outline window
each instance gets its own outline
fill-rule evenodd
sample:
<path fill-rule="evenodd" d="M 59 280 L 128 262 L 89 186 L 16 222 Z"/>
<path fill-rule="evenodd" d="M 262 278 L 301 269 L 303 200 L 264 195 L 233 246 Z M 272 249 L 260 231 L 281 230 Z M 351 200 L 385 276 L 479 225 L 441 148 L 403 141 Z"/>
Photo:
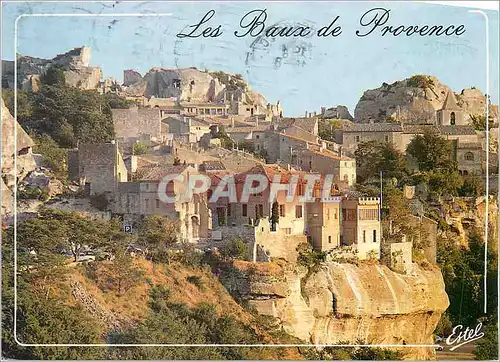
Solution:
<path fill-rule="evenodd" d="M 302 211 L 302 207 L 301 205 L 297 205 L 296 208 L 295 212 L 297 220 L 298 218 L 302 218 L 303 214 L 302 213 L 303 209 Z"/>
<path fill-rule="evenodd" d="M 328 243 L 331 244 L 331 236 L 328 236 Z"/>
<path fill-rule="evenodd" d="M 259 219 L 263 217 L 263 206 L 262 204 L 258 204 L 256 205 L 255 206 L 255 219 Z"/>
<path fill-rule="evenodd" d="M 330 210 L 328 207 L 326 210 L 326 216 L 327 220 L 330 220 Z"/>
<path fill-rule="evenodd" d="M 379 214 L 379 213 L 378 209 L 363 209 L 361 210 L 360 211 L 360 220 L 378 220 Z"/>
<path fill-rule="evenodd" d="M 451 125 L 455 125 L 456 118 L 455 113 L 456 112 L 451 112 L 450 117 L 450 123 Z"/>
<path fill-rule="evenodd" d="M 261 137 L 258 135 L 256 135 L 256 139 L 259 139 Z"/>
<path fill-rule="evenodd" d="M 291 228 L 284 228 L 284 231 L 286 235 L 290 235 L 291 233 Z"/>
<path fill-rule="evenodd" d="M 298 184 L 298 195 L 300 196 L 304 196 L 304 185 L 302 184 Z"/>
<path fill-rule="evenodd" d="M 366 243 L 366 230 L 363 230 L 363 243 Z"/>
<path fill-rule="evenodd" d="M 348 175 L 346 174 L 344 174 L 343 179 L 344 182 L 348 182 Z"/>
<path fill-rule="evenodd" d="M 242 204 L 242 215 L 243 217 L 247 217 L 247 204 Z"/>
<path fill-rule="evenodd" d="M 385 142 L 389 142 L 389 137 L 390 136 L 386 135 L 384 137 Z"/>
<path fill-rule="evenodd" d="M 149 209 L 149 199 L 145 199 L 145 208 L 148 209 Z"/>
<path fill-rule="evenodd" d="M 355 136 L 355 142 L 360 142 L 360 136 Z"/>
<path fill-rule="evenodd" d="M 280 205 L 279 206 L 279 216 L 281 217 L 285 217 L 285 206 L 286 205 L 282 204 Z"/>
<path fill-rule="evenodd" d="M 228 204 L 227 209 L 227 216 L 231 216 L 231 204 Z"/>
<path fill-rule="evenodd" d="M 157 209 L 160 208 L 160 200 L 158 199 L 156 199 L 156 207 Z"/>
<path fill-rule="evenodd" d="M 466 152 L 464 156 L 464 159 L 468 161 L 474 161 L 474 154 L 471 152 Z"/>
<path fill-rule="evenodd" d="M 334 219 L 337 220 L 338 218 L 337 209 L 334 209 Z"/>
<path fill-rule="evenodd" d="M 376 235 L 377 237 L 376 233 L 377 234 L 376 230 L 373 230 L 373 242 L 377 242 L 377 241 Z"/>

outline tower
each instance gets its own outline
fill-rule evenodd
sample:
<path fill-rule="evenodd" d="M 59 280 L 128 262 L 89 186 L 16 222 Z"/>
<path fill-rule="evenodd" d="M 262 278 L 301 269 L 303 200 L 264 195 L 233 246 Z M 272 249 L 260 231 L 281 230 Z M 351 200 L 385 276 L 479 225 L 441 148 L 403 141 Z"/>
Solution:
<path fill-rule="evenodd" d="M 437 117 L 438 125 L 466 125 L 466 118 L 463 112 L 458 105 L 455 97 L 453 92 L 449 91 L 446 96 L 445 100 L 441 109 L 437 111 Z"/>

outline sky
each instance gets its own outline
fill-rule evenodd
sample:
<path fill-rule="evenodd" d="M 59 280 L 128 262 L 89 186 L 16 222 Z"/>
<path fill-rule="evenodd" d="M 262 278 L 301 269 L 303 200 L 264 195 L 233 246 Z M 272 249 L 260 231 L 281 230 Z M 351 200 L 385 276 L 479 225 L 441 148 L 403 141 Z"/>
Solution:
<path fill-rule="evenodd" d="M 67 14 L 63 16 L 26 16 L 19 19 L 17 33 L 17 53 L 48 59 L 78 46 L 88 46 L 92 48 L 91 65 L 101 67 L 104 75 L 122 81 L 124 69 L 134 69 L 143 74 L 153 67 L 175 68 L 194 67 L 242 74 L 254 90 L 264 95 L 268 101 L 274 103 L 279 100 L 288 116 L 303 115 L 305 111 L 319 111 L 322 106 L 347 105 L 352 115 L 364 91 L 418 74 L 433 75 L 457 92 L 473 86 L 486 92 L 486 64 L 485 20 L 480 14 L 470 13 L 468 8 L 410 2 L 259 2 L 81 2 L 40 3 L 14 2 L 2 3 L 2 59 L 14 59 L 15 19 L 22 14 Z M 340 16 L 335 23 L 342 26 L 342 34 L 337 37 L 280 38 L 273 40 L 262 37 L 235 37 L 234 30 L 243 31 L 239 25 L 242 17 L 253 9 L 267 9 L 266 27 L 276 24 L 283 26 L 307 25 L 316 30 Z M 378 30 L 365 37 L 357 37 L 356 30 L 367 31 L 360 24 L 360 19 L 365 12 L 376 7 L 390 9 L 390 18 L 385 25 L 464 25 L 466 30 L 462 36 L 430 37 L 381 35 Z M 498 87 L 498 11 L 486 11 L 489 17 L 490 91 L 492 102 L 498 104 Z M 175 36 L 189 25 L 197 24 L 210 9 L 215 10 L 215 15 L 206 25 L 214 27 L 221 25 L 222 35 L 215 38 L 179 38 Z M 152 17 L 138 16 L 145 13 L 160 13 L 165 15 Z M 139 15 L 129 17 L 119 16 L 124 13 Z"/>

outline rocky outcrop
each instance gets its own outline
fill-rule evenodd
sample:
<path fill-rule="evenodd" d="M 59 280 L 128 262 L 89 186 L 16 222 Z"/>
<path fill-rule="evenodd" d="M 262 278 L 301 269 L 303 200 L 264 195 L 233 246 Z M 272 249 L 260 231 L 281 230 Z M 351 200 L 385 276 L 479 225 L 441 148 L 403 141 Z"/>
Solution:
<path fill-rule="evenodd" d="M 332 107 L 328 108 L 324 107 L 321 108 L 321 117 L 337 119 L 354 120 L 347 107 L 342 105 L 338 105 L 337 107 Z"/>
<path fill-rule="evenodd" d="M 124 86 L 122 91 L 124 95 L 132 97 L 138 97 L 173 98 L 180 102 L 207 103 L 205 102 L 236 101 L 241 101 L 246 104 L 257 104 L 263 107 L 267 107 L 267 102 L 263 96 L 258 93 L 251 91 L 249 85 L 238 76 L 220 72 L 211 73 L 206 71 L 200 71 L 195 67 L 178 69 L 153 68 L 142 77 L 139 73 L 133 70 L 128 70 L 124 71 Z"/>
<path fill-rule="evenodd" d="M 441 83 L 435 76 L 414 76 L 391 84 L 383 83 L 381 87 L 365 91 L 355 108 L 354 117 L 357 122 L 364 123 L 374 122 L 379 123 L 390 121 L 394 121 L 406 123 L 436 123 L 436 110 L 440 110 L 449 91 L 453 92 L 449 87 Z M 486 98 L 479 89 L 472 88 L 463 90 L 458 94 L 454 93 L 460 108 L 467 115 L 473 115 L 484 114 L 485 110 Z M 490 112 L 494 118 L 498 120 L 498 106 L 490 106 Z"/>
<path fill-rule="evenodd" d="M 75 48 L 66 53 L 57 55 L 54 59 L 45 59 L 27 56 L 18 56 L 17 64 L 18 66 L 18 82 L 17 86 L 22 89 L 36 91 L 37 85 L 40 76 L 44 74 L 49 67 L 56 66 L 64 70 L 66 81 L 68 85 L 84 89 L 97 89 L 100 83 L 102 75 L 100 67 L 91 67 L 89 64 L 91 53 L 90 47 Z M 14 61 L 8 61 L 2 60 L 3 67 L 2 84 L 3 87 L 14 88 Z"/>
<path fill-rule="evenodd" d="M 10 214 L 13 209 L 12 187 L 14 186 L 16 178 L 21 179 L 36 168 L 36 163 L 30 150 L 34 143 L 33 141 L 17 122 L 14 119 L 5 105 L 2 98 L 2 137 L 1 141 L 2 153 L 1 160 L 2 170 L 2 215 Z M 15 169 L 14 158 L 17 153 L 17 170 Z M 15 130 L 17 127 L 17 141 L 15 137 Z"/>
<path fill-rule="evenodd" d="M 245 300 L 261 314 L 273 316 L 280 322 L 286 332 L 307 342 L 321 344 L 334 344 L 339 342 L 377 344 L 407 344 L 426 345 L 433 344 L 433 332 L 441 316 L 449 304 L 440 270 L 436 268 L 425 270 L 413 263 L 410 274 L 401 274 L 391 271 L 388 267 L 375 264 L 342 264 L 330 262 L 321 264 L 315 271 L 308 272 L 297 267 L 293 269 L 280 268 L 272 273 L 261 273 L 262 267 L 233 273 L 229 276 L 222 276 L 221 280 L 232 293 Z M 426 347 L 402 348 L 408 359 L 428 359 L 434 356 L 433 348 Z"/>

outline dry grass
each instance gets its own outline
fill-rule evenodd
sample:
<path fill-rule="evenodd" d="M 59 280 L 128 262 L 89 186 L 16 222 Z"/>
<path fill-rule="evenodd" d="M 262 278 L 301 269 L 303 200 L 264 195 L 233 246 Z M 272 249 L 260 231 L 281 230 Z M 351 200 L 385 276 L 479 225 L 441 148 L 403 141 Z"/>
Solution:
<path fill-rule="evenodd" d="M 237 269 L 242 272 L 248 272 L 250 271 L 254 273 L 258 274 L 262 276 L 275 276 L 282 275 L 284 272 L 283 264 L 278 261 L 266 262 L 260 262 L 256 263 L 245 261 L 239 260 L 233 261 L 233 266 Z"/>

